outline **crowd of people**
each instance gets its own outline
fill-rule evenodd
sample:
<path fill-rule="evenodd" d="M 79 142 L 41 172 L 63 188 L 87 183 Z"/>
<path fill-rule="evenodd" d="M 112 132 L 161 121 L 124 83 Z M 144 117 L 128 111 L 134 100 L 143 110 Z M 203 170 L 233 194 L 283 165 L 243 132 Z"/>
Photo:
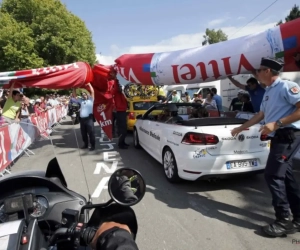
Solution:
<path fill-rule="evenodd" d="M 212 88 L 208 94 L 207 92 L 206 98 L 203 98 L 201 94 L 199 92 L 198 94 L 196 93 L 191 97 L 188 92 L 186 92 L 182 100 L 178 95 L 177 91 L 175 90 L 172 91 L 172 95 L 171 100 L 170 102 L 175 103 L 183 102 L 190 103 L 200 103 L 208 109 L 215 109 L 221 111 L 222 111 L 223 108 L 222 103 L 222 97 L 217 94 L 217 90 L 216 88 Z"/>
<path fill-rule="evenodd" d="M 22 93 L 20 89 L 15 89 L 13 83 L 11 88 L 3 91 L 1 96 L 0 103 L 1 125 L 10 124 L 15 122 L 19 122 L 21 119 L 25 119 L 31 116 L 39 116 L 43 112 L 62 104 L 68 104 L 69 100 L 69 96 L 60 96 L 57 94 L 49 94 L 40 97 L 36 99 L 31 99 Z"/>
<path fill-rule="evenodd" d="M 246 85 L 241 83 L 229 76 L 229 80 L 237 87 L 240 88 L 237 97 L 233 98 L 229 107 L 229 111 L 241 111 L 246 112 L 255 113 L 259 112 L 262 101 L 265 91 L 265 84 L 259 83 L 256 78 L 252 77 L 247 80 Z M 175 103 L 183 102 L 192 103 L 200 103 L 208 109 L 211 110 L 216 110 L 223 111 L 222 98 L 221 96 L 217 94 L 217 88 L 211 88 L 204 99 L 200 93 L 196 93 L 191 97 L 188 92 L 185 92 L 184 96 L 181 100 L 176 90 L 172 91 L 172 94 L 170 102 Z"/>

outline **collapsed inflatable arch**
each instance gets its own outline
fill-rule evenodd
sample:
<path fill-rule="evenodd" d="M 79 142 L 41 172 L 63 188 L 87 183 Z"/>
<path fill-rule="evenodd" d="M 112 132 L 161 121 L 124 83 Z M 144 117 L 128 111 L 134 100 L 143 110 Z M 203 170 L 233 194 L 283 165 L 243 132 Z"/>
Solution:
<path fill-rule="evenodd" d="M 36 69 L 6 72 L 0 73 L 0 85 L 7 89 L 13 81 L 16 88 L 26 88 L 30 87 L 56 89 L 86 88 L 86 84 L 90 82 L 95 90 L 94 111 L 94 115 L 97 121 L 110 139 L 112 138 L 112 111 L 113 99 L 112 90 L 119 82 L 115 80 L 111 80 L 111 76 L 117 72 L 126 80 L 133 83 L 145 85 L 157 85 L 189 84 L 213 81 L 227 76 L 248 73 L 258 68 L 262 57 L 269 57 L 281 59 L 284 64 L 283 72 L 287 72 L 300 71 L 300 19 L 286 23 L 263 32 L 246 36 L 215 44 L 189 49 L 171 52 L 140 54 L 129 54 L 123 55 L 115 60 L 116 65 L 96 65 L 92 68 L 86 63 L 80 62 L 64 65 Z"/>
<path fill-rule="evenodd" d="M 223 78 L 229 75 L 235 75 L 248 73 L 260 67 L 261 57 L 268 57 L 281 59 L 284 63 L 284 72 L 300 71 L 300 61 L 297 64 L 296 53 L 300 53 L 300 18 L 295 20 L 267 30 L 263 32 L 242 37 L 206 46 L 170 52 L 142 54 L 138 54 L 134 55 L 128 54 L 123 55 L 115 60 L 119 74 L 127 80 L 134 83 L 148 85 L 160 85 L 189 84 L 213 81 Z"/>

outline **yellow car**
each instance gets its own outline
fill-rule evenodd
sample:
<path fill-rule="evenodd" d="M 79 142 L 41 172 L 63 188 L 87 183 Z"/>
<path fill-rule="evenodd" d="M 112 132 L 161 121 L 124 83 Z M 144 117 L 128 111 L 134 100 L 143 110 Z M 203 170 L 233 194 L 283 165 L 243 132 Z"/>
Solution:
<path fill-rule="evenodd" d="M 151 107 L 157 103 L 159 103 L 156 97 L 150 98 L 145 99 L 141 97 L 132 97 L 134 98 L 129 98 L 127 99 L 128 103 L 127 118 L 127 130 L 133 131 L 133 126 L 134 126 L 136 122 L 136 116 L 142 114 L 142 115 Z"/>

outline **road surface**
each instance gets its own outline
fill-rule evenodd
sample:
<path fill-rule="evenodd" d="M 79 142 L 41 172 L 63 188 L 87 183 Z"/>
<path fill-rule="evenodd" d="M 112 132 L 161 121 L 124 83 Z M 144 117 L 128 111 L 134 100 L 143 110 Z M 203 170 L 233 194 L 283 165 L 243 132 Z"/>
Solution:
<path fill-rule="evenodd" d="M 176 185 L 168 183 L 165 178 L 161 164 L 150 157 L 145 151 L 133 148 L 132 135 L 128 135 L 128 141 L 131 145 L 128 150 L 118 150 L 115 139 L 111 142 L 101 136 L 99 126 L 96 127 L 97 141 L 96 151 L 91 151 L 78 149 L 77 141 L 81 144 L 79 125 L 72 126 L 69 121 L 65 121 L 60 125 L 56 127 L 52 137 L 56 155 L 61 166 L 69 187 L 87 197 L 88 191 L 93 197 L 93 203 L 107 201 L 109 197 L 106 187 L 110 174 L 118 167 L 130 167 L 139 170 L 145 178 L 147 185 L 147 192 L 144 198 L 140 203 L 133 207 L 137 214 L 139 225 L 139 230 L 137 238 L 137 243 L 142 250 L 194 250 L 203 249 L 207 250 L 226 249 L 250 250 L 265 249 L 279 250 L 286 249 L 296 249 L 300 247 L 292 242 L 300 239 L 300 233 L 283 238 L 266 238 L 261 235 L 260 226 L 273 221 L 273 212 L 270 195 L 262 175 L 225 180 L 218 183 L 210 183 L 202 181 L 194 182 L 185 182 Z M 41 141 L 32 146 L 33 156 L 22 156 L 12 168 L 13 172 L 22 171 L 28 169 L 46 169 L 47 162 L 53 155 L 53 151 L 49 145 L 49 141 Z"/>

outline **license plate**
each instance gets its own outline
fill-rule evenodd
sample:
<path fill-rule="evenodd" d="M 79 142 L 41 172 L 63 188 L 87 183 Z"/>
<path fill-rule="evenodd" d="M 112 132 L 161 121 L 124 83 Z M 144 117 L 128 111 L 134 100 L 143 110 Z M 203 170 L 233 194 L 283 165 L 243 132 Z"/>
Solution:
<path fill-rule="evenodd" d="M 258 165 L 256 159 L 254 159 L 250 160 L 236 161 L 226 162 L 227 169 L 236 169 L 240 168 L 255 167 Z"/>

